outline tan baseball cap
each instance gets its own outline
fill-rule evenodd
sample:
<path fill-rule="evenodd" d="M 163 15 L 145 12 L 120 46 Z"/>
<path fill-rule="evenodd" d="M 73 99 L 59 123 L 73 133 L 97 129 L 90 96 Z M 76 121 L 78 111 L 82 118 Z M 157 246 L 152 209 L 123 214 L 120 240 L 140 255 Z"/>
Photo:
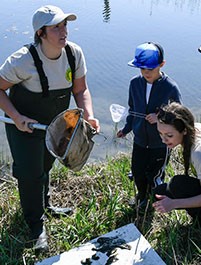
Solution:
<path fill-rule="evenodd" d="M 55 6 L 51 5 L 46 5 L 48 6 L 43 6 L 36 10 L 34 14 L 32 19 L 32 23 L 34 31 L 35 32 L 44 26 L 50 26 L 55 25 L 61 22 L 66 19 L 68 20 L 66 21 L 72 21 L 77 19 L 76 15 L 72 13 L 68 13 L 66 14 L 59 8 Z"/>

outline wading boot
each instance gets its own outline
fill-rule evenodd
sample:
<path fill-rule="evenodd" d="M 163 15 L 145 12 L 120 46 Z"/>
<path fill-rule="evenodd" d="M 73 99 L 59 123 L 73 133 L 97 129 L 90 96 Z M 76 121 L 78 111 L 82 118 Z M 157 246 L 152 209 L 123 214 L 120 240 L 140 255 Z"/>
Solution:
<path fill-rule="evenodd" d="M 73 212 L 72 208 L 66 207 L 67 208 L 63 207 L 65 208 L 59 207 L 49 206 L 45 209 L 47 209 L 47 212 L 53 216 L 65 215 L 69 215 L 73 213 Z"/>

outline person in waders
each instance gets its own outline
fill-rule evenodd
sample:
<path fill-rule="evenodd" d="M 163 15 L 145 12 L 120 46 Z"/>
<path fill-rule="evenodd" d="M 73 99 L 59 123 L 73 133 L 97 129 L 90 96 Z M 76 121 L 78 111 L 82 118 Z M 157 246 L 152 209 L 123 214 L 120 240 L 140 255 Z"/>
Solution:
<path fill-rule="evenodd" d="M 53 207 L 50 202 L 49 187 L 49 173 L 53 165 L 55 159 L 48 151 L 45 144 L 45 132 L 40 130 L 33 130 L 28 127 L 29 123 L 39 123 L 49 125 L 53 118 L 64 110 L 68 109 L 71 95 L 72 94 L 78 107 L 84 109 L 84 119 L 87 121 L 99 132 L 100 128 L 98 120 L 94 118 L 93 112 L 91 95 L 87 85 L 86 76 L 86 65 L 84 56 L 81 48 L 77 45 L 67 40 L 67 22 L 75 20 L 76 14 L 66 14 L 60 8 L 50 5 L 40 7 L 35 11 L 32 21 L 34 33 L 34 43 L 25 46 L 18 50 L 8 57 L 0 68 L 0 107 L 5 113 L 9 117 L 14 121 L 15 125 L 6 124 L 6 132 L 13 160 L 13 176 L 17 179 L 21 205 L 25 219 L 31 231 L 31 236 L 33 240 L 35 249 L 40 250 L 48 250 L 48 244 L 46 232 L 44 224 L 44 214 L 46 210 L 53 214 L 69 213 L 72 209 Z M 8 95 L 6 89 L 10 89 Z"/>

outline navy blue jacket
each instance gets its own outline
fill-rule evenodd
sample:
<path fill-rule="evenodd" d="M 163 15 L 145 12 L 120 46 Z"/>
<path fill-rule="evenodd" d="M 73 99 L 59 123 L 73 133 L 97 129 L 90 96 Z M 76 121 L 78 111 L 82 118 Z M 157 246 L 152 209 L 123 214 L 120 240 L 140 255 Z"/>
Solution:
<path fill-rule="evenodd" d="M 157 108 L 164 104 L 168 104 L 169 101 L 175 101 L 181 103 L 181 95 L 178 87 L 175 81 L 173 80 L 164 73 L 162 73 L 162 76 L 152 84 L 152 87 L 150 95 L 148 105 L 146 102 L 146 88 L 147 82 L 143 76 L 136 76 L 131 80 L 129 90 L 129 98 L 128 102 L 129 106 L 129 111 L 137 112 L 145 114 L 155 113 Z M 157 124 L 151 124 L 143 118 L 137 117 L 133 115 L 129 114 L 126 119 L 126 123 L 122 131 L 124 135 L 128 133 L 132 130 L 134 134 L 134 142 L 142 147 L 157 148 L 164 147 L 164 145 L 157 130 Z"/>

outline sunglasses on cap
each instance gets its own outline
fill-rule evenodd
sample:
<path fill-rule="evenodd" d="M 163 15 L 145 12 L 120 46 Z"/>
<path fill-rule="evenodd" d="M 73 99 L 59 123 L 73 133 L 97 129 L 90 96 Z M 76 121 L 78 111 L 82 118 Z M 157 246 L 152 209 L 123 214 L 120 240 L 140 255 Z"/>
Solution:
<path fill-rule="evenodd" d="M 157 108 L 156 113 L 158 120 L 166 124 L 169 124 L 173 123 L 176 118 L 177 118 L 175 114 L 171 112 L 168 112 L 164 110 L 161 108 Z"/>

